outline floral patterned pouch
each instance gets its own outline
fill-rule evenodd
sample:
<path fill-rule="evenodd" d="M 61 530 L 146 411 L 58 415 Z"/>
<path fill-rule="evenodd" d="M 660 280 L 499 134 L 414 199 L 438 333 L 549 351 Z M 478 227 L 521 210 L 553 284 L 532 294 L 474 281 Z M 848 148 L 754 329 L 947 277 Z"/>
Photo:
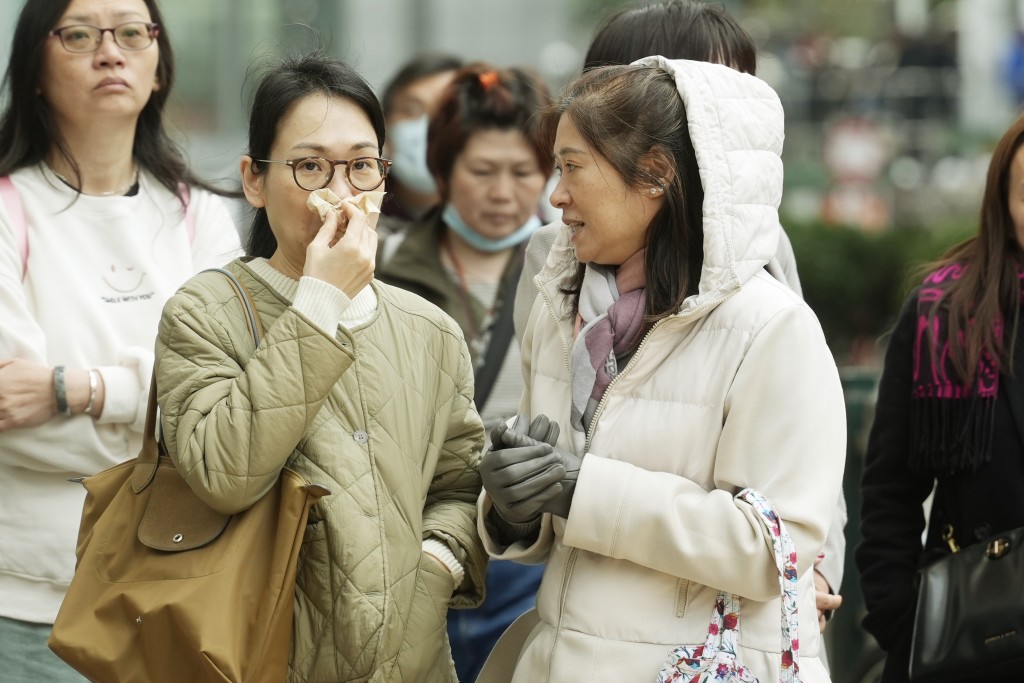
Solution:
<path fill-rule="evenodd" d="M 719 591 L 704 644 L 695 646 L 680 646 L 673 649 L 658 676 L 657 683 L 761 683 L 737 658 L 737 648 L 740 638 L 739 622 L 740 612 L 740 598 L 736 595 Z M 747 488 L 736 496 L 753 506 L 771 533 L 783 596 L 781 625 L 782 651 L 780 683 L 799 683 L 796 552 L 795 547 L 773 505 L 757 491 Z"/>

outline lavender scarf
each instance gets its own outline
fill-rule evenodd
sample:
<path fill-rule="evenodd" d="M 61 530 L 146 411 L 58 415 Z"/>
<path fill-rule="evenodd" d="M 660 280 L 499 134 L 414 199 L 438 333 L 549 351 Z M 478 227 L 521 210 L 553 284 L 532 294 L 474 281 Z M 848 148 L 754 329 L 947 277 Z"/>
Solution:
<path fill-rule="evenodd" d="M 580 457 L 584 454 L 587 431 L 599 403 L 606 389 L 619 372 L 619 362 L 632 353 L 639 342 L 644 320 L 646 298 L 645 294 L 644 249 L 627 259 L 618 269 L 587 264 L 581 288 L 574 343 L 571 354 L 570 375 L 572 400 L 570 420 L 574 450 Z"/>

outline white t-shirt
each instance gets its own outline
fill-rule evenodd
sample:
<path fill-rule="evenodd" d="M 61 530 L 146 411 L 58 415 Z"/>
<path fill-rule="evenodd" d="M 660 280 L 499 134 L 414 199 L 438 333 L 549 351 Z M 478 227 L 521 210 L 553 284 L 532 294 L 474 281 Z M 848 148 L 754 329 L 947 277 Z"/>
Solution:
<path fill-rule="evenodd" d="M 78 528 L 85 490 L 67 478 L 86 476 L 136 456 L 140 448 L 159 317 L 165 302 L 194 272 L 223 265 L 240 253 L 239 237 L 224 200 L 197 187 L 188 192 L 195 233 L 190 237 L 181 200 L 146 173 L 141 173 L 136 196 L 100 197 L 78 195 L 42 165 L 19 170 L 10 176 L 24 209 L 29 249 L 25 278 L 9 207 L 0 201 L 0 360 L 20 358 L 46 365 L 99 369 L 105 386 L 104 409 L 99 421 L 85 415 L 57 416 L 39 427 L 0 432 L 0 616 L 41 623 L 52 622 L 73 573 Z"/>

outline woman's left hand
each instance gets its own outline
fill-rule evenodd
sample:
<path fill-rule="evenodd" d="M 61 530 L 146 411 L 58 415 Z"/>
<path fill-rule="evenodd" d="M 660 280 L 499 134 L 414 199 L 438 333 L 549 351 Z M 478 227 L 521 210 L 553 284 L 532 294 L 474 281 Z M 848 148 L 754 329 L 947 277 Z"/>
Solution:
<path fill-rule="evenodd" d="M 814 581 L 819 630 L 824 633 L 831 614 L 842 605 L 842 596 L 832 594 L 827 582 L 824 577 L 815 566 L 813 577 Z M 823 559 L 820 557 L 815 562 L 816 566 Z"/>
<path fill-rule="evenodd" d="M 20 428 L 33 427 L 44 423 L 56 415 L 56 406 L 53 382 L 53 369 L 48 366 L 22 359 L 0 360 L 0 422 L 0 432 Z"/>

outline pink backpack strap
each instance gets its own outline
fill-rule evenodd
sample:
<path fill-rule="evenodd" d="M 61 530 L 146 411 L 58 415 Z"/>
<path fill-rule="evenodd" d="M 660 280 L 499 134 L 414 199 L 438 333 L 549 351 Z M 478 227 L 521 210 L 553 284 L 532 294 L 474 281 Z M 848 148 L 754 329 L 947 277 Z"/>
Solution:
<path fill-rule="evenodd" d="M 24 279 L 27 272 L 27 263 L 29 252 L 27 221 L 23 206 L 18 192 L 8 175 L 0 176 L 0 200 L 6 205 L 7 211 L 12 220 L 12 225 L 22 264 L 22 279 Z"/>
<path fill-rule="evenodd" d="M 188 185 L 184 183 L 179 183 L 179 195 L 186 207 L 185 216 L 185 222 L 190 244 L 194 243 L 195 233 L 195 212 L 194 207 L 190 201 L 190 189 Z"/>

